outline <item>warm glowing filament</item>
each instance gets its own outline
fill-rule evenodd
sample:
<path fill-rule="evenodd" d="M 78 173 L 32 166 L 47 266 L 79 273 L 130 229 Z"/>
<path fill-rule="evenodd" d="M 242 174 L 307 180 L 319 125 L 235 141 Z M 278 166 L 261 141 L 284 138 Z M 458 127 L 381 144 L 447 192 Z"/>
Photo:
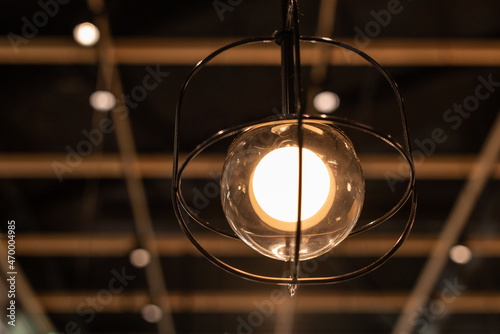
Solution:
<path fill-rule="evenodd" d="M 251 182 L 251 192 L 250 196 L 254 207 L 259 215 L 267 224 L 279 229 L 291 231 L 296 228 L 298 204 L 299 149 L 295 147 L 285 147 L 274 150 L 263 157 L 255 169 Z M 308 222 L 309 227 L 319 222 L 322 217 L 315 218 L 329 198 L 329 203 L 333 202 L 333 193 L 332 184 L 334 185 L 333 177 L 320 157 L 308 149 L 302 148 L 302 192 L 301 221 Z"/>

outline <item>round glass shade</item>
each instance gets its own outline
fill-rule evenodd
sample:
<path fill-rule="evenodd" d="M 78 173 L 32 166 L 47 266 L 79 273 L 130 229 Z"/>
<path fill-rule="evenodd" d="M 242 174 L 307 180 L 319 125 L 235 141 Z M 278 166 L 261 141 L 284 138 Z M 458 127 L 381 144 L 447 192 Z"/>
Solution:
<path fill-rule="evenodd" d="M 260 253 L 271 258 L 287 261 L 291 261 L 295 251 L 295 234 L 298 220 L 299 170 L 298 126 L 296 120 L 286 120 L 262 124 L 248 128 L 231 144 L 224 165 L 221 181 L 221 197 L 223 210 L 231 227 L 244 242 Z M 329 251 L 344 239 L 350 232 L 356 223 L 362 208 L 364 196 L 364 178 L 359 160 L 349 139 L 339 129 L 319 122 L 304 120 L 302 127 L 302 141 L 301 238 L 299 260 L 305 260 L 317 257 Z"/>

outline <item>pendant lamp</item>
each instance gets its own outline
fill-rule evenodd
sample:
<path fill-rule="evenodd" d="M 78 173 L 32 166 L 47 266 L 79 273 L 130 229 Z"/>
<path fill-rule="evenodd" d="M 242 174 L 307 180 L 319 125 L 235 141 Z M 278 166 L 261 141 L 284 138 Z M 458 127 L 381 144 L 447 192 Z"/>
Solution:
<path fill-rule="evenodd" d="M 288 285 L 292 295 L 299 284 L 320 284 L 337 283 L 361 276 L 377 268 L 389 259 L 404 242 L 414 223 L 416 207 L 415 176 L 403 100 L 395 82 L 387 71 L 367 54 L 347 44 L 323 37 L 300 36 L 296 0 L 286 0 L 283 7 L 284 27 L 269 37 L 256 37 L 234 42 L 215 51 L 196 65 L 182 86 L 176 109 L 172 195 L 174 210 L 181 227 L 191 242 L 206 258 L 219 267 L 241 277 L 259 282 Z M 183 100 L 190 81 L 215 58 L 228 50 L 253 43 L 277 43 L 281 51 L 281 89 L 282 109 L 280 115 L 271 115 L 265 119 L 220 130 L 200 144 L 181 163 L 179 150 L 180 146 Z M 358 55 L 370 64 L 390 85 L 398 104 L 403 144 L 363 123 L 354 120 L 327 115 L 316 116 L 305 113 L 303 100 L 300 57 L 300 43 L 320 43 Z M 379 217 L 357 227 L 365 197 L 365 182 L 362 165 L 351 141 L 343 129 L 348 129 L 366 134 L 394 149 L 408 168 L 408 177 L 405 190 L 396 205 Z M 318 277 L 300 277 L 300 262 L 316 258 L 329 252 L 346 238 L 373 228 L 393 217 L 406 203 L 410 207 L 405 226 L 399 237 L 385 254 L 366 266 L 341 275 Z M 229 233 L 206 220 L 188 204 L 182 192 L 181 183 L 184 170 L 199 155 L 226 138 L 234 138 L 227 151 L 220 179 L 221 206 L 227 222 L 233 233 Z M 288 264 L 289 269 L 286 277 L 265 275 L 247 271 L 229 264 L 207 251 L 197 240 L 188 225 L 191 220 L 225 237 L 239 239 L 261 255 Z"/>

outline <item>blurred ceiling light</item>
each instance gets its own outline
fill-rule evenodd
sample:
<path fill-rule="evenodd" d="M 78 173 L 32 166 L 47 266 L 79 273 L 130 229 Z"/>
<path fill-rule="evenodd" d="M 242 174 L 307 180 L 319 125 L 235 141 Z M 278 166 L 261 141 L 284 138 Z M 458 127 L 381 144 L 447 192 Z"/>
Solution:
<path fill-rule="evenodd" d="M 133 266 L 137 268 L 142 268 L 146 266 L 150 263 L 151 256 L 149 252 L 147 250 L 139 248 L 134 250 L 130 253 L 130 261 Z"/>
<path fill-rule="evenodd" d="M 94 45 L 98 42 L 100 37 L 100 33 L 97 27 L 91 23 L 87 22 L 76 25 L 73 31 L 73 36 L 77 43 L 84 46 L 90 46 Z"/>
<path fill-rule="evenodd" d="M 472 251 L 467 246 L 461 245 L 455 245 L 450 249 L 449 253 L 450 259 L 454 262 L 458 264 L 467 264 L 472 258 Z"/>
<path fill-rule="evenodd" d="M 163 312 L 159 306 L 152 304 L 147 304 L 142 307 L 141 311 L 141 315 L 144 320 L 151 323 L 155 323 L 159 322 L 162 318 L 163 316 Z"/>
<path fill-rule="evenodd" d="M 116 99 L 114 95 L 110 92 L 102 90 L 100 90 L 91 94 L 90 98 L 89 99 L 90 105 L 95 109 L 99 111 L 108 111 L 114 108 L 114 107 L 116 103 Z"/>
<path fill-rule="evenodd" d="M 340 103 L 340 99 L 338 95 L 329 91 L 325 91 L 318 94 L 314 97 L 313 102 L 314 107 L 318 112 L 323 113 L 331 113 L 339 107 Z"/>

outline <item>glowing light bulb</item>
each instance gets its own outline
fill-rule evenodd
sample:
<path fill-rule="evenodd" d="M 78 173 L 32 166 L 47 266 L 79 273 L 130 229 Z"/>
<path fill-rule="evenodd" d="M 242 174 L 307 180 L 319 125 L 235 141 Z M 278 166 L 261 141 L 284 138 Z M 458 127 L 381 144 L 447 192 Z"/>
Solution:
<path fill-rule="evenodd" d="M 262 254 L 271 258 L 288 261 L 295 255 L 296 232 L 298 215 L 299 149 L 297 144 L 298 128 L 297 122 L 290 120 L 279 120 L 248 128 L 229 147 L 221 178 L 221 204 L 229 224 L 234 231 L 246 244 Z M 315 121 L 304 120 L 302 126 L 303 147 L 302 151 L 301 234 L 299 260 L 306 260 L 325 254 L 343 240 L 350 233 L 360 214 L 364 197 L 364 180 L 360 162 L 349 139 L 338 128 Z"/>
<path fill-rule="evenodd" d="M 299 147 L 283 147 L 275 150 L 267 154 L 258 164 L 253 174 L 250 184 L 250 199 L 254 208 L 261 219 L 269 225 L 280 230 L 289 231 L 295 231 L 298 215 Z M 302 149 L 302 200 L 301 211 L 302 229 L 308 228 L 319 222 L 326 214 L 325 210 L 320 211 L 325 205 L 329 206 L 333 202 L 335 189 L 333 176 L 319 156 L 308 149 Z"/>
<path fill-rule="evenodd" d="M 81 45 L 86 46 L 90 46 L 95 45 L 98 41 L 100 37 L 100 33 L 97 27 L 91 23 L 87 22 L 79 24 L 74 28 L 73 33 L 74 39 Z"/>

